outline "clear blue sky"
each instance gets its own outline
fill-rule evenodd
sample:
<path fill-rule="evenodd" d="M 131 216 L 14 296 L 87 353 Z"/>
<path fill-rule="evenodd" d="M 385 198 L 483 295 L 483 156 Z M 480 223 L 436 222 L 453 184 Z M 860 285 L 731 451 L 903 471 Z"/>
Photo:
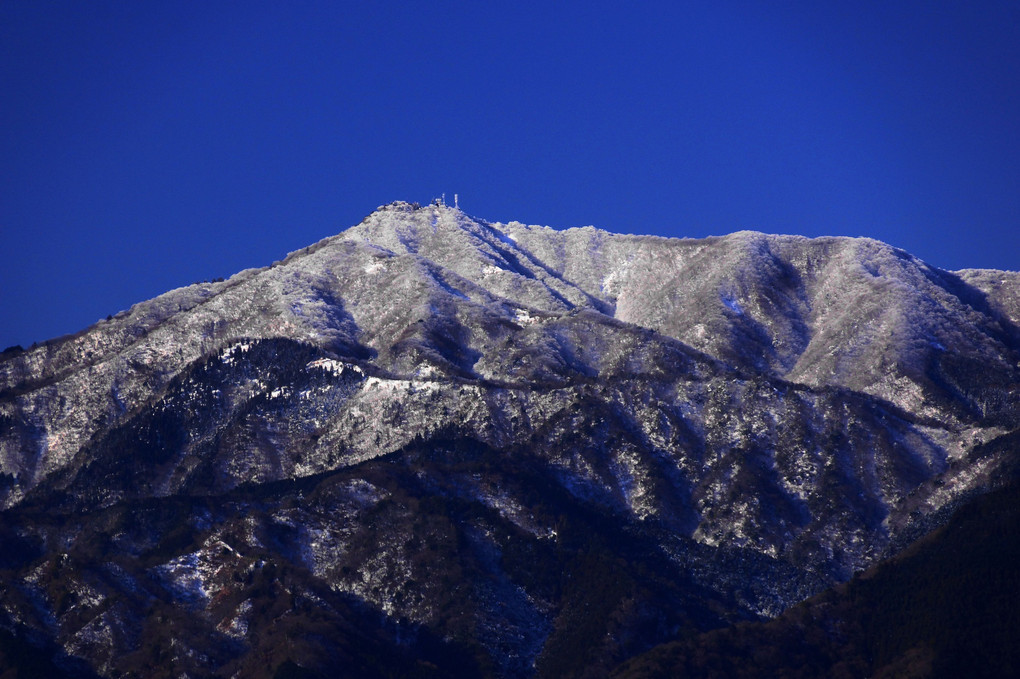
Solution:
<path fill-rule="evenodd" d="M 426 202 L 444 192 L 472 216 L 566 227 L 590 224 L 616 232 L 698 237 L 744 229 L 808 235 L 863 235 L 887 241 L 943 268 L 1020 268 L 1020 2 L 789 1 L 619 2 L 149 2 L 7 0 L 0 8 L 0 348 L 69 333 L 168 289 L 262 265 L 359 221 L 378 205 L 398 199 Z"/>

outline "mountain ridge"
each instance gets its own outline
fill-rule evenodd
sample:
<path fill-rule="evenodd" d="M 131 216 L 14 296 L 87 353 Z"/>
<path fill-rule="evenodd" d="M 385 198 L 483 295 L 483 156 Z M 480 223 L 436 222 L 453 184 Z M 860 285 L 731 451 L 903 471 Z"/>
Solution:
<path fill-rule="evenodd" d="M 0 498 L 18 539 L 44 545 L 7 570 L 14 588 L 0 593 L 11 634 L 26 626 L 66 647 L 90 625 L 121 625 L 116 578 L 97 585 L 85 560 L 61 576 L 61 544 L 154 583 L 144 591 L 201 612 L 197 625 L 257 624 L 252 608 L 265 592 L 216 573 L 271 562 L 305 598 L 326 589 L 397 624 L 467 644 L 485 675 L 528 676 L 579 672 L 581 646 L 605 669 L 684 628 L 702 631 L 738 620 L 770 616 L 884 558 L 960 503 L 1011 478 L 1015 453 L 1009 445 L 1020 406 L 1020 274 L 982 270 L 943 272 L 876 240 L 840 238 L 813 239 L 746 232 L 704 239 L 670 239 L 486 222 L 446 206 L 397 202 L 380 208 L 354 227 L 297 251 L 268 267 L 171 291 L 69 337 L 0 359 Z M 164 522 L 151 539 L 132 529 L 118 534 L 109 519 L 132 502 L 179 507 L 181 525 Z M 583 602 L 593 603 L 595 572 L 623 577 L 606 601 L 605 643 L 571 631 Z M 193 666 L 199 675 L 243 661 L 256 642 L 239 632 L 208 647 L 188 641 L 213 664 Z M 117 654 L 141 653 L 145 643 L 105 632 L 88 643 L 107 649 L 104 662 L 84 647 L 70 654 L 113 671 Z M 282 483 L 265 501 L 229 500 L 254 512 L 251 527 L 242 513 L 209 510 L 205 498 L 234 498 Z M 527 559 L 582 578 L 583 588 L 536 573 Z M 57 589 L 96 593 L 63 610 Z M 468 572 L 462 593 L 429 587 L 429 578 L 451 583 Z M 502 632 L 500 598 L 513 602 L 513 631 Z M 100 553 L 74 536 L 77 521 L 106 548 Z M 225 613 L 213 596 L 186 594 L 197 587 L 237 602 Z M 427 543 L 439 550 L 423 562 L 408 545 Z M 126 557 L 153 552 L 142 571 Z M 379 520 L 393 527 L 393 537 L 376 535 Z M 319 499 L 314 511 L 301 500 L 310 491 Z M 25 595 L 49 618 L 24 609 Z M 697 613 L 686 619 L 675 606 L 680 601 Z"/>

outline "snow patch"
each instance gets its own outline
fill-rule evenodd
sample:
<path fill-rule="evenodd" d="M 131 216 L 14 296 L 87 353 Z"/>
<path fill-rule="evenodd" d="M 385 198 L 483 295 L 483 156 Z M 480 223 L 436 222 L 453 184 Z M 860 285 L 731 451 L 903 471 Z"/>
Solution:
<path fill-rule="evenodd" d="M 165 564 L 154 568 L 172 591 L 183 599 L 192 603 L 204 604 L 211 598 L 203 582 L 203 566 L 200 562 L 201 552 L 193 552 L 176 558 Z"/>
<path fill-rule="evenodd" d="M 241 342 L 227 347 L 220 353 L 219 358 L 224 365 L 231 365 L 234 361 L 234 352 L 237 351 L 244 353 L 248 352 L 252 346 L 252 342 Z"/>
<path fill-rule="evenodd" d="M 435 382 L 394 379 L 384 379 L 372 376 L 366 379 L 364 383 L 364 391 L 382 392 L 389 395 L 403 392 L 410 394 L 421 392 L 429 393 L 436 392 L 441 390 L 441 385 Z"/>
<path fill-rule="evenodd" d="M 527 325 L 538 323 L 541 320 L 531 315 L 529 311 L 525 309 L 518 309 L 515 314 L 515 320 L 518 324 Z"/>
<path fill-rule="evenodd" d="M 492 264 L 488 264 L 482 267 L 482 276 L 485 277 L 501 274 L 504 270 L 500 267 Z"/>
<path fill-rule="evenodd" d="M 360 376 L 364 376 L 364 372 L 359 366 L 328 358 L 323 358 L 309 362 L 305 367 L 306 370 L 318 369 L 330 372 L 336 376 L 342 376 L 346 371 L 350 371 Z"/>

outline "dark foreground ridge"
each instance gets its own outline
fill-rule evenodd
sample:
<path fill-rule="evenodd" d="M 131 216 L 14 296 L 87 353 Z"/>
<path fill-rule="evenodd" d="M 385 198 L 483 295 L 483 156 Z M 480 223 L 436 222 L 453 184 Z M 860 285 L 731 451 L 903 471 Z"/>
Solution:
<path fill-rule="evenodd" d="M 1020 589 L 1020 485 L 1014 484 L 973 501 L 954 515 L 949 523 L 893 558 L 854 576 L 852 580 L 796 606 L 770 622 L 744 623 L 659 646 L 627 663 L 612 676 L 622 679 L 648 679 L 684 676 L 712 678 L 835 677 L 1009 677 L 1020 671 L 1020 609 L 1015 605 Z"/>

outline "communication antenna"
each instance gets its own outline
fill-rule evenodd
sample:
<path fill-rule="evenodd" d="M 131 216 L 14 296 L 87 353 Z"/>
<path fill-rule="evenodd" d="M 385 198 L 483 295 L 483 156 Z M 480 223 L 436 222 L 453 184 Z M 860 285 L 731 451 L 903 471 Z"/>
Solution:
<path fill-rule="evenodd" d="M 454 195 L 454 205 L 455 209 L 459 209 L 458 200 L 458 195 L 456 192 Z"/>

